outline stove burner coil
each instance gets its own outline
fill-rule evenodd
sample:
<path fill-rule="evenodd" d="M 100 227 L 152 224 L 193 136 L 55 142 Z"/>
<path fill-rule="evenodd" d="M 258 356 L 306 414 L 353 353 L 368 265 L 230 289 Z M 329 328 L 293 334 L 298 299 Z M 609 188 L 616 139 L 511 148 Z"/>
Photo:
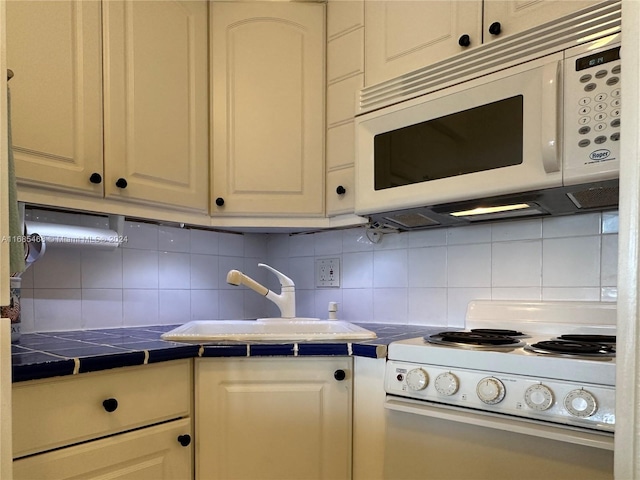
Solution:
<path fill-rule="evenodd" d="M 564 340 L 576 342 L 580 342 L 602 344 L 616 344 L 616 335 L 604 335 L 582 334 L 565 334 L 558 337 L 559 339 Z"/>
<path fill-rule="evenodd" d="M 472 331 L 470 332 L 444 332 L 430 336 L 437 338 L 443 342 L 448 342 L 469 344 L 476 345 L 510 345 L 517 344 L 519 341 L 509 336 L 504 335 L 476 332 L 478 331 Z"/>
<path fill-rule="evenodd" d="M 478 328 L 476 329 L 471 329 L 471 333 L 480 333 L 494 335 L 503 335 L 512 337 L 515 336 L 522 336 L 525 334 L 516 330 L 502 329 Z"/>
<path fill-rule="evenodd" d="M 550 340 L 548 341 L 543 341 L 533 344 L 532 347 L 550 352 L 578 355 L 610 355 L 616 351 L 607 345 L 593 343 L 579 342 L 563 340 Z"/>

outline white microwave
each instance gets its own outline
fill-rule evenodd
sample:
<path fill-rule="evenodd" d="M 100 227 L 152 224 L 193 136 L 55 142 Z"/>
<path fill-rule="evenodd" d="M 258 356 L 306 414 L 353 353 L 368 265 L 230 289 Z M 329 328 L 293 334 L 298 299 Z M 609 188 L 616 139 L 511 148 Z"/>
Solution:
<path fill-rule="evenodd" d="M 620 34 L 615 34 L 482 76 L 356 117 L 356 213 L 400 229 L 418 228 L 516 216 L 558 214 L 617 207 L 620 140 Z"/>

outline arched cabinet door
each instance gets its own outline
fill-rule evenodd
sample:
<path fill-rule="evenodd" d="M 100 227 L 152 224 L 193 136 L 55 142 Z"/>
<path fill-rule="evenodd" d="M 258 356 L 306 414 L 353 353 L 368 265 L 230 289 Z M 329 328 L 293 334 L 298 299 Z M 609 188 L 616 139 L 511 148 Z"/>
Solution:
<path fill-rule="evenodd" d="M 211 42 L 212 140 L 212 170 L 211 211 L 213 216 L 241 214 L 260 215 L 323 215 L 324 171 L 323 159 L 324 125 L 324 5 L 310 2 L 211 2 L 210 7 Z M 214 201 L 219 198 L 224 198 L 223 207 Z"/>

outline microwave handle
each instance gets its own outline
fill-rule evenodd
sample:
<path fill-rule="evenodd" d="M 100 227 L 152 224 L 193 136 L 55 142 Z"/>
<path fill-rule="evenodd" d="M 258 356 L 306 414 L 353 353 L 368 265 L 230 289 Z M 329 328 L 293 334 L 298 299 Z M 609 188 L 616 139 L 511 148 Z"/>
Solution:
<path fill-rule="evenodd" d="M 543 167 L 547 173 L 558 172 L 561 168 L 561 144 L 562 93 L 561 87 L 562 83 L 561 73 L 562 71 L 562 60 L 546 64 L 542 68 L 542 92 L 541 115 L 541 140 Z"/>

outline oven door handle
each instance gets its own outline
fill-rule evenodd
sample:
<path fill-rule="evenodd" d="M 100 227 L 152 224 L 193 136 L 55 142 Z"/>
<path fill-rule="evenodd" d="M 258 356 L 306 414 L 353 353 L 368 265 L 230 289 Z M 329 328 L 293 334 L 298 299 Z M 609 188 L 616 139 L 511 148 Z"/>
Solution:
<path fill-rule="evenodd" d="M 410 399 L 401 399 L 397 397 L 387 396 L 385 402 L 385 408 L 390 410 L 468 424 L 518 433 L 608 450 L 614 450 L 614 439 L 613 434 L 604 432 L 587 432 L 568 426 L 561 427 L 529 420 L 524 418 L 520 419 L 487 412 L 473 412 L 466 409 L 443 405 L 436 405 L 422 401 Z"/>

